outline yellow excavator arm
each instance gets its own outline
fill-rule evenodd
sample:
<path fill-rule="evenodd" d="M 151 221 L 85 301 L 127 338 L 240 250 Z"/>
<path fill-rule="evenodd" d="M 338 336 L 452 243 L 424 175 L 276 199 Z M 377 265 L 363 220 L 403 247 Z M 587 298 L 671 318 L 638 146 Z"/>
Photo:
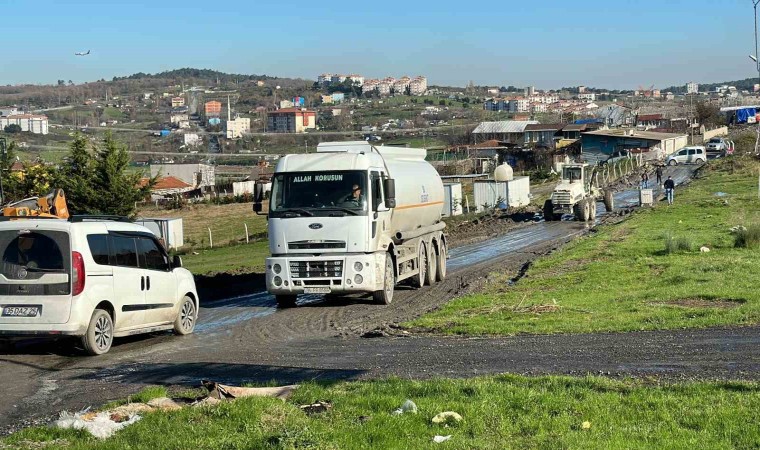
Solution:
<path fill-rule="evenodd" d="M 69 213 L 63 189 L 55 189 L 47 195 L 43 197 L 33 197 L 16 202 L 4 207 L 1 214 L 6 217 L 45 217 L 67 219 L 69 218 Z"/>

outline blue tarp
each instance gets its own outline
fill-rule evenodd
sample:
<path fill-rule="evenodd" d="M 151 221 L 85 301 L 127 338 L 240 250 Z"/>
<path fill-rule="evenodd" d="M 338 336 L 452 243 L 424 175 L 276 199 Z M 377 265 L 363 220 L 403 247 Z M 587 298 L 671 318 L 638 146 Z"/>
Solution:
<path fill-rule="evenodd" d="M 580 125 L 584 124 L 588 124 L 603 123 L 603 120 L 599 119 L 582 119 L 574 121 L 574 124 Z"/>
<path fill-rule="evenodd" d="M 747 118 L 756 116 L 756 108 L 746 108 L 744 109 L 740 109 L 736 111 L 736 123 L 747 123 Z"/>

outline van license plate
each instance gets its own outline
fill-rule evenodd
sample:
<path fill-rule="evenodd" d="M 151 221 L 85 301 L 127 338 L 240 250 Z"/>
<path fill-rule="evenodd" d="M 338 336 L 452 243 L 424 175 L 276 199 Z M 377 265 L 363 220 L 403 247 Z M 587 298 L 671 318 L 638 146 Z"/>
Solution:
<path fill-rule="evenodd" d="M 40 312 L 40 306 L 5 306 L 2 312 L 2 316 L 7 317 L 37 317 Z"/>
<path fill-rule="evenodd" d="M 332 290 L 328 287 L 305 287 L 304 289 L 304 293 L 307 294 L 329 294 Z"/>

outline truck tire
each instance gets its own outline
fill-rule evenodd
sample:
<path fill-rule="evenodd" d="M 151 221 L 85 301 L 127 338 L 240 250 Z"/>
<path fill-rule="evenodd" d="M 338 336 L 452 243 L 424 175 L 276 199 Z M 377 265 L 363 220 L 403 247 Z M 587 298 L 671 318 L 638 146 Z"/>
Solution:
<path fill-rule="evenodd" d="M 596 214 L 597 204 L 596 200 L 594 198 L 590 198 L 588 201 L 589 205 L 589 220 L 593 222 L 596 218 Z"/>
<path fill-rule="evenodd" d="M 545 221 L 553 221 L 554 219 L 553 203 L 552 203 L 551 199 L 547 199 L 544 204 L 543 209 L 544 217 Z"/>
<path fill-rule="evenodd" d="M 573 210 L 574 210 L 575 220 L 578 221 L 585 222 L 589 220 L 589 204 L 587 199 L 582 200 L 575 204 Z"/>
<path fill-rule="evenodd" d="M 109 351 L 113 342 L 114 329 L 112 317 L 108 312 L 102 309 L 95 309 L 88 326 L 85 335 L 81 338 L 84 349 L 87 354 L 93 356 L 105 354 Z"/>
<path fill-rule="evenodd" d="M 194 329 L 197 317 L 197 311 L 194 300 L 186 295 L 182 301 L 179 311 L 174 323 L 174 332 L 178 335 L 187 335 L 192 333 Z"/>
<path fill-rule="evenodd" d="M 438 248 L 439 250 L 437 260 L 436 280 L 439 282 L 444 280 L 446 276 L 447 266 L 447 250 L 445 242 L 442 238 L 438 242 Z"/>
<path fill-rule="evenodd" d="M 426 279 L 427 265 L 427 254 L 426 247 L 424 243 L 420 243 L 418 251 L 418 266 L 419 270 L 418 274 L 412 277 L 412 283 L 413 287 L 420 288 L 424 286 Z"/>
<path fill-rule="evenodd" d="M 384 289 L 382 290 L 373 292 L 373 301 L 378 304 L 387 305 L 391 304 L 393 297 L 395 285 L 395 276 L 392 257 L 389 253 L 386 256 L 384 279 L 383 283 Z"/>
<path fill-rule="evenodd" d="M 614 197 L 613 192 L 608 190 L 604 192 L 604 196 L 603 199 L 606 211 L 608 212 L 612 212 L 614 208 Z"/>
<path fill-rule="evenodd" d="M 291 308 L 296 307 L 296 303 L 297 297 L 296 295 L 277 295 L 275 296 L 278 308 Z"/>
<path fill-rule="evenodd" d="M 431 241 L 431 245 L 426 247 L 430 249 L 427 253 L 427 262 L 425 282 L 426 284 L 431 286 L 435 284 L 437 277 L 437 256 L 435 247 Z"/>

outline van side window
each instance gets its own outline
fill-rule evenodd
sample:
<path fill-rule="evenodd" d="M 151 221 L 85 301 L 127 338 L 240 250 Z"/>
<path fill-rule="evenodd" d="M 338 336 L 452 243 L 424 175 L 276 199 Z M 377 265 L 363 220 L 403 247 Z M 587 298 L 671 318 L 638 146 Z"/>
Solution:
<path fill-rule="evenodd" d="M 696 150 L 692 149 L 691 148 L 688 152 L 689 155 L 694 155 L 696 152 Z"/>
<path fill-rule="evenodd" d="M 152 270 L 169 271 L 169 263 L 168 258 L 156 242 L 152 239 L 145 237 L 137 238 L 140 267 Z"/>
<path fill-rule="evenodd" d="M 680 155 L 687 155 L 688 150 L 687 152 L 687 150 L 682 150 L 677 154 Z"/>
<path fill-rule="evenodd" d="M 103 234 L 101 235 L 87 235 L 87 239 L 90 251 L 96 264 L 103 265 L 110 265 L 109 259 L 110 255 L 108 241 L 108 235 Z"/>
<path fill-rule="evenodd" d="M 109 235 L 110 245 L 110 249 L 114 264 L 114 265 L 126 267 L 138 267 L 138 262 L 135 238 L 131 237 L 115 235 Z"/>

